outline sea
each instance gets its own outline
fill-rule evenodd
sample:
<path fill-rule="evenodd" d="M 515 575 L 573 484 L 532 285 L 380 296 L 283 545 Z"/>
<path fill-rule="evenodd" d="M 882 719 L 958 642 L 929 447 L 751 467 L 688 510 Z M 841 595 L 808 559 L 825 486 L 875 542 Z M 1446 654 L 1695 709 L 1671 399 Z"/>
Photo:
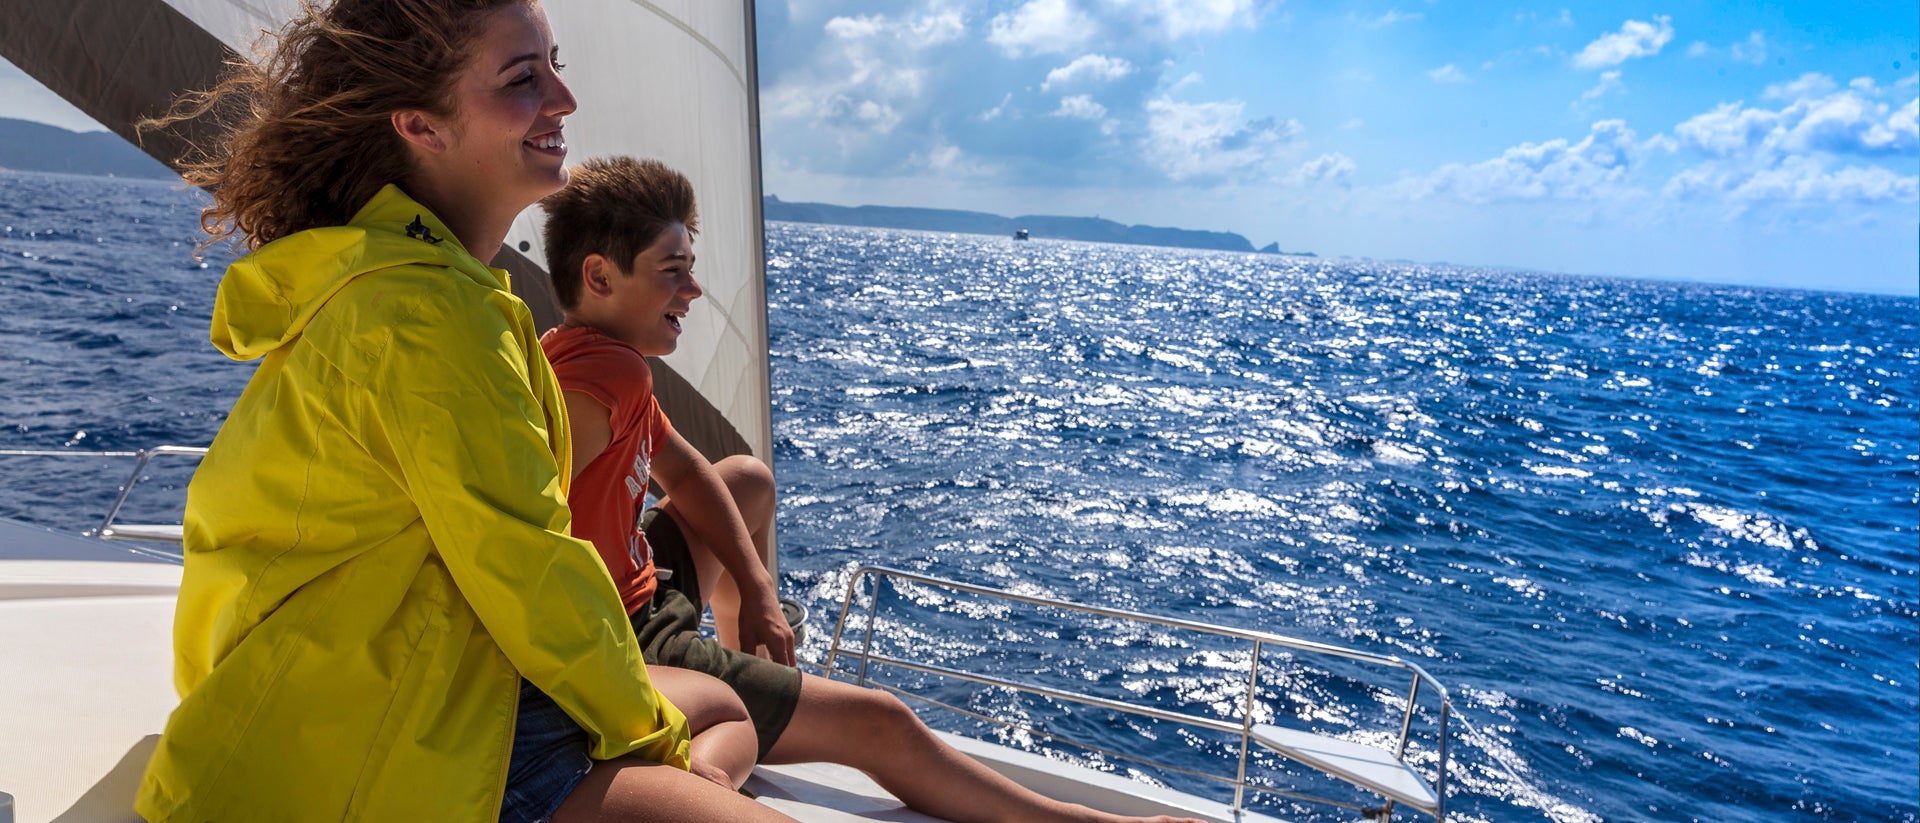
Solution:
<path fill-rule="evenodd" d="M 1446 756 L 1448 818 L 1466 821 L 1916 821 L 1920 791 L 1920 300 L 1903 297 L 858 228 L 771 222 L 766 241 L 780 565 L 785 589 L 813 612 L 802 654 L 818 663 L 855 570 L 871 563 L 986 587 L 1347 647 L 1416 664 L 1451 698 Z M 76 532 L 96 525 L 144 446 L 208 443 L 253 369 L 224 359 L 206 343 L 211 300 L 228 252 L 196 252 L 201 195 L 161 182 L 4 172 L 0 187 L 0 515 Z M 1311 654 L 1268 648 L 1257 683 L 1246 683 L 1247 648 L 1101 620 L 1059 625 L 909 584 L 879 609 L 896 646 L 1077 690 L 1238 723 L 1249 702 L 1258 720 L 1390 747 L 1410 682 L 1396 673 L 1377 686 L 1347 663 L 1316 673 Z M 1063 701 L 943 681 L 936 691 L 978 714 L 1093 735 L 1092 752 L 972 719 L 934 720 L 1058 757 L 1231 800 L 1231 792 L 1189 772 L 1234 775 L 1237 740 Z M 192 459 L 159 457 L 127 504 L 128 519 L 176 518 Z M 1439 766 L 1437 689 L 1419 694 L 1409 761 L 1430 780 Z M 1356 820 L 1359 813 L 1257 793 L 1253 808 L 1291 820 Z M 1315 783 L 1263 750 L 1247 766 L 1254 784 L 1289 791 Z M 1156 772 L 1127 756 L 1174 765 Z"/>

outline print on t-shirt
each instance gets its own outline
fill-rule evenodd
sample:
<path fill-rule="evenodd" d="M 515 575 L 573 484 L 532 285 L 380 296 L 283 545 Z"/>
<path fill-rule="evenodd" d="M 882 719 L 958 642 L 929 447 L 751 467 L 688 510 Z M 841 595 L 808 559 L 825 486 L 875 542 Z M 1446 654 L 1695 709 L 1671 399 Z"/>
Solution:
<path fill-rule="evenodd" d="M 625 479 L 626 488 L 635 501 L 633 508 L 634 516 L 628 537 L 629 557 L 635 569 L 645 569 L 652 561 L 652 551 L 641 527 L 641 522 L 645 507 L 643 503 L 650 474 L 649 455 L 653 452 L 651 437 L 643 438 L 640 450 L 634 457 L 631 472 Z"/>

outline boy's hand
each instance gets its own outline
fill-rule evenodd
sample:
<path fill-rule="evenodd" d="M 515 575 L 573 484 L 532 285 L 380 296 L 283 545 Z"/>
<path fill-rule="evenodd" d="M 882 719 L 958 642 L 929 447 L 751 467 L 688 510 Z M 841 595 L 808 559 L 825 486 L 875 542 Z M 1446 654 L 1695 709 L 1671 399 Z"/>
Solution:
<path fill-rule="evenodd" d="M 787 622 L 777 597 L 770 590 L 742 605 L 739 617 L 739 640 L 743 649 L 755 654 L 764 646 L 768 659 L 788 666 L 795 665 L 793 631 Z"/>

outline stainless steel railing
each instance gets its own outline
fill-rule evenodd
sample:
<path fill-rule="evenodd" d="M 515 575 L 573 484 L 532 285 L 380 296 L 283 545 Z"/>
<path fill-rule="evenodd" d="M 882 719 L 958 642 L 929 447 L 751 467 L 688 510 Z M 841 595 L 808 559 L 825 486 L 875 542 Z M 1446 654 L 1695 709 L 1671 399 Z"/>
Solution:
<path fill-rule="evenodd" d="M 1234 813 L 1244 810 L 1248 791 L 1357 810 L 1381 820 L 1389 819 L 1396 801 L 1365 779 L 1325 770 L 1321 773 L 1383 795 L 1383 805 L 1367 806 L 1249 783 L 1247 769 L 1255 743 L 1266 743 L 1256 735 L 1255 715 L 1262 651 L 1272 647 L 1299 654 L 1331 656 L 1411 677 L 1391 755 L 1400 768 L 1412 770 L 1404 764 L 1423 687 L 1431 691 L 1438 701 L 1435 741 L 1437 762 L 1432 804 L 1417 809 L 1444 821 L 1451 700 L 1446 688 L 1416 664 L 1401 659 L 1288 636 L 1027 595 L 879 566 L 862 566 L 853 573 L 828 647 L 824 668 L 825 677 L 843 676 L 864 686 L 875 687 L 986 721 L 1131 761 L 1232 786 Z M 906 582 L 989 598 L 1214 636 L 1250 644 L 1245 703 L 1236 722 L 1083 694 L 874 652 L 874 636 L 883 581 Z M 1085 744 L 1039 729 L 994 718 L 871 680 L 876 664 L 1140 716 L 1236 736 L 1239 742 L 1235 777 L 1226 778 Z M 849 614 L 865 592 L 866 625 L 857 649 L 850 646 L 847 631 Z M 843 654 L 858 664 L 854 672 L 844 672 L 836 665 Z M 1315 764 L 1268 744 L 1268 749 L 1310 767 Z M 871 593 L 862 587 L 871 580 Z"/>
<path fill-rule="evenodd" d="M 180 543 L 179 529 L 172 527 L 148 526 L 114 528 L 114 524 L 128 497 L 143 475 L 146 467 L 153 458 L 166 455 L 205 456 L 207 448 L 170 445 L 162 445 L 134 452 L 135 464 L 127 480 L 120 488 L 115 500 L 106 513 L 100 526 L 86 534 L 104 539 L 120 539 Z"/>
<path fill-rule="evenodd" d="M 116 521 L 134 489 L 142 480 L 149 464 L 154 458 L 164 456 L 204 456 L 207 450 L 202 447 L 163 445 L 132 451 L 86 451 L 39 449 L 0 449 L 0 457 L 115 458 L 134 458 L 133 468 L 122 484 L 98 527 L 82 532 L 86 536 L 109 540 L 124 540 L 177 545 L 181 543 L 180 526 L 171 524 L 149 525 L 123 524 L 116 526 Z M 147 548 L 135 548 L 136 551 L 178 561 L 180 554 Z"/>

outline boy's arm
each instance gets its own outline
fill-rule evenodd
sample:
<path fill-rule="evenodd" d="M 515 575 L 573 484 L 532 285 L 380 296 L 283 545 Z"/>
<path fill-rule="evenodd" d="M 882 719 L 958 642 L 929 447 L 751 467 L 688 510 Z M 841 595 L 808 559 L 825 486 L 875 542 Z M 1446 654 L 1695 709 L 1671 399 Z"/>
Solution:
<path fill-rule="evenodd" d="M 772 661 L 794 666 L 793 634 L 781 610 L 774 581 L 755 550 L 749 532 L 727 488 L 709 462 L 675 430 L 654 456 L 651 467 L 654 477 L 675 503 L 675 508 L 692 537 L 708 546 L 737 584 L 742 599 L 738 630 L 742 648 L 751 653 L 764 644 Z"/>
<path fill-rule="evenodd" d="M 571 479 L 576 480 L 585 467 L 611 444 L 612 434 L 609 409 L 602 402 L 583 392 L 569 390 L 562 393 L 568 413 L 572 440 L 572 452 Z"/>

